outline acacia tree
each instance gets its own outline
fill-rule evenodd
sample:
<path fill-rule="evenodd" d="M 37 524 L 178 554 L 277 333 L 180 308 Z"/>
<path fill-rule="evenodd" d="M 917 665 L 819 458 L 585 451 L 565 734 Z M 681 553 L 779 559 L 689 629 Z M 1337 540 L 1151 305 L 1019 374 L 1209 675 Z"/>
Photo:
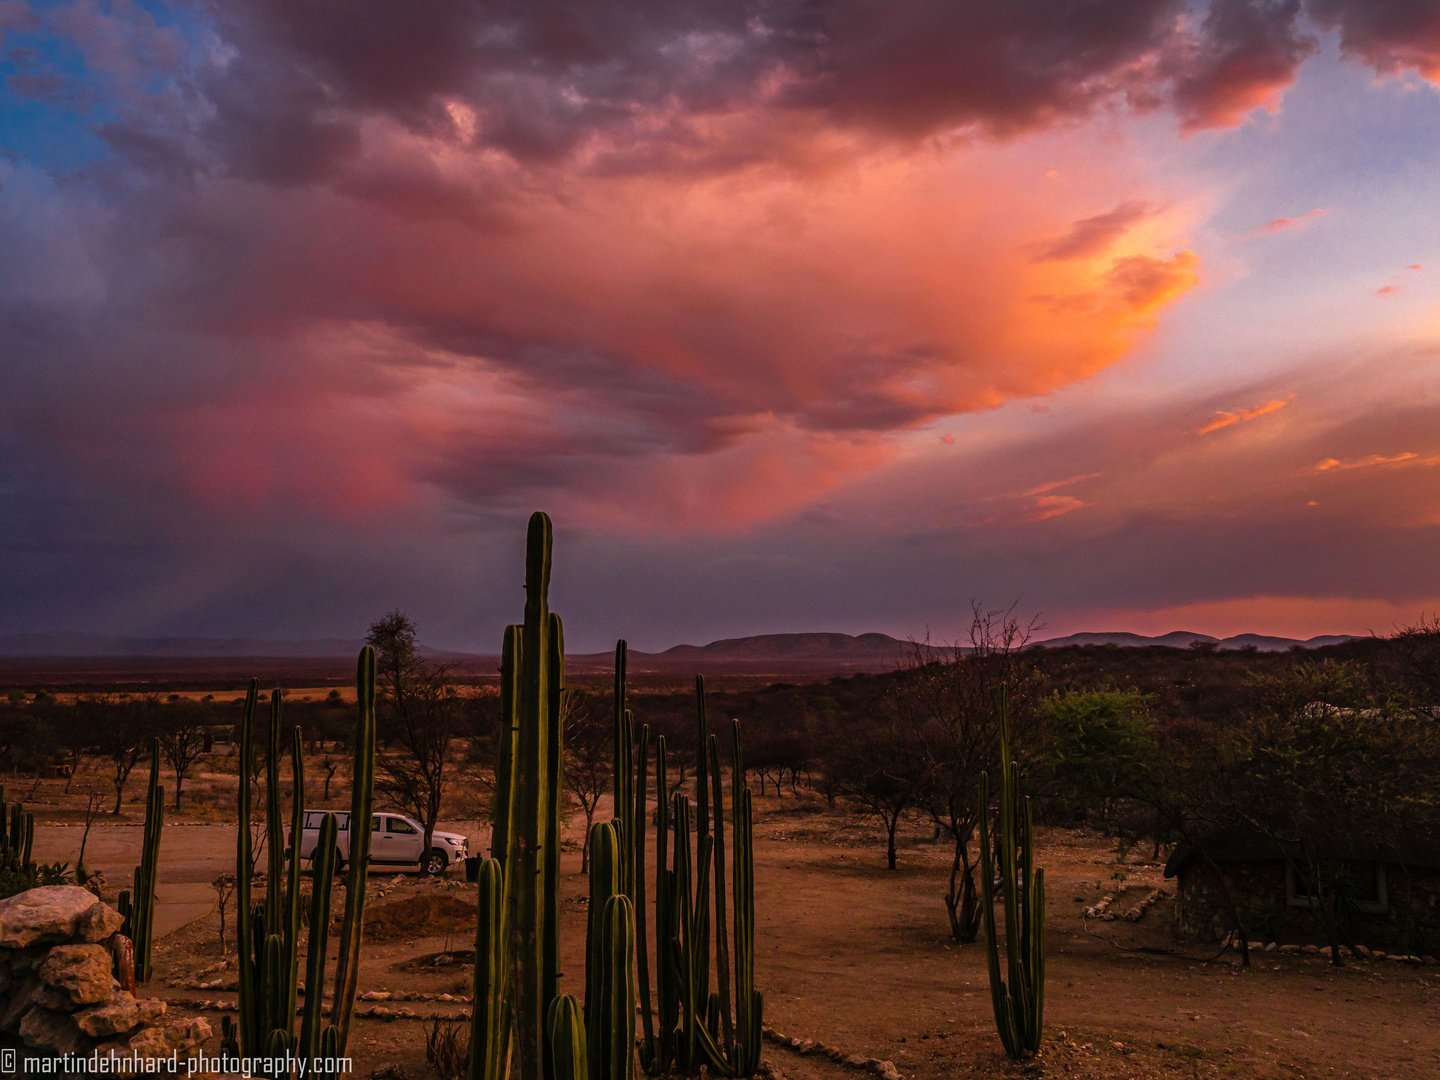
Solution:
<path fill-rule="evenodd" d="M 565 785 L 580 805 L 587 821 L 581 851 L 581 874 L 588 870 L 589 838 L 596 808 L 601 795 L 610 789 L 614 772 L 614 723 L 610 710 L 599 707 L 593 696 L 581 689 L 567 693 L 563 720 L 565 736 L 562 764 Z"/>
<path fill-rule="evenodd" d="M 377 649 L 378 734 L 397 751 L 377 758 L 380 789 L 413 812 L 424 828 L 422 859 L 427 857 L 443 804 L 452 741 L 459 730 L 462 703 L 452 676 L 454 665 L 428 662 L 420 657 L 415 647 L 415 624 L 396 610 L 371 625 L 366 641 Z"/>
<path fill-rule="evenodd" d="M 118 815 L 121 810 L 125 786 L 132 771 L 149 747 L 149 741 L 158 726 L 158 712 L 161 707 L 159 693 L 143 695 L 98 693 L 83 696 L 76 701 L 76 720 L 87 728 L 89 741 L 109 763 L 115 798 L 112 814 Z"/>
<path fill-rule="evenodd" d="M 925 745 L 924 733 L 882 699 L 868 716 L 838 729 L 829 741 L 824 765 L 827 781 L 835 791 L 867 815 L 879 818 L 887 833 L 887 868 L 897 870 L 896 831 L 905 813 L 921 804 L 930 779 L 931 763 Z"/>

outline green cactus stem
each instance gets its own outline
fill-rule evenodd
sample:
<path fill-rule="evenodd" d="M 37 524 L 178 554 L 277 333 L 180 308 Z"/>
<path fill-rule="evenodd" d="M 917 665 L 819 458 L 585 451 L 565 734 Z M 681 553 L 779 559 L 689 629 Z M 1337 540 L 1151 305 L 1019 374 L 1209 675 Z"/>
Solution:
<path fill-rule="evenodd" d="M 322 819 L 312 860 L 313 883 L 307 948 L 305 985 L 307 990 L 297 1056 L 312 1059 L 318 1055 L 322 1022 L 322 1003 L 332 881 L 334 875 L 338 820 L 335 814 L 327 812 Z M 298 860 L 298 846 L 292 837 L 292 860 Z"/>
<path fill-rule="evenodd" d="M 505 1080 L 510 1044 L 510 1017 L 507 992 L 509 973 L 507 946 L 504 868 L 499 860 L 492 858 L 482 862 L 479 869 L 475 958 L 469 1067 L 466 1080 Z M 557 1062 L 557 1080 L 564 1079 Z"/>
<path fill-rule="evenodd" d="M 555 1080 L 588 1080 L 588 1052 L 585 1026 L 580 1006 L 573 995 L 558 995 L 552 1002 L 547 1019 L 547 1028 L 550 1056 L 554 1064 Z M 472 1062 L 474 1053 L 472 1044 Z"/>
<path fill-rule="evenodd" d="M 237 944 L 239 967 L 239 1048 L 242 1056 L 252 1056 L 260 1052 L 257 1035 L 259 1011 L 256 1006 L 256 981 L 253 961 L 254 953 L 251 877 L 251 797 L 248 773 L 253 754 L 253 730 L 259 690 L 258 680 L 252 680 L 247 691 L 242 718 L 239 751 L 241 773 L 237 801 L 236 894 L 237 918 Z"/>
<path fill-rule="evenodd" d="M 140 864 L 134 869 L 132 898 L 131 939 L 134 948 L 136 979 L 147 984 L 152 974 L 151 960 L 155 898 L 157 883 L 159 850 L 164 814 L 164 789 L 159 785 L 160 767 L 160 741 L 157 737 L 152 744 L 150 779 L 147 788 L 146 813 Z M 33 820 L 27 822 L 27 836 L 33 827 Z M 27 842 L 24 854 L 28 863 L 29 847 Z"/>
<path fill-rule="evenodd" d="M 992 1005 L 1000 1038 L 1008 1054 L 1015 1059 L 1032 1055 L 1040 1048 L 1043 1030 L 1044 982 L 1044 871 L 1034 867 L 1030 799 L 1019 794 L 1018 767 L 1010 755 L 1008 723 L 1008 691 L 1002 685 L 998 699 L 1001 763 L 1001 788 L 999 802 L 999 870 L 1005 913 L 1006 982 L 1002 976 L 994 908 L 993 883 L 996 873 L 991 854 L 988 774 L 982 772 L 978 790 L 979 841 L 981 858 L 982 904 Z"/>
<path fill-rule="evenodd" d="M 346 901 L 337 961 L 331 1027 L 335 1028 L 336 1050 L 341 1055 L 345 1054 L 357 995 L 365 897 L 368 874 L 373 800 L 375 744 L 375 655 L 373 647 L 367 646 L 361 650 L 357 665 L 357 723 L 355 732 Z"/>

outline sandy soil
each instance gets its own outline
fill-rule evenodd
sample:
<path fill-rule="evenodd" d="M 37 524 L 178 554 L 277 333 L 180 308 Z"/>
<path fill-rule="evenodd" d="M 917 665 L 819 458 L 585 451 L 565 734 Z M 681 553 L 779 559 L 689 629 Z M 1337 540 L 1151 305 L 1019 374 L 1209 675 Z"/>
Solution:
<path fill-rule="evenodd" d="M 1018 1065 L 1007 1061 L 994 1033 L 982 946 L 950 942 L 942 900 L 949 853 L 914 830 L 902 846 L 900 871 L 884 870 L 882 841 L 872 825 L 788 795 L 757 800 L 758 981 L 766 994 L 767 1023 L 786 1036 L 815 1039 L 862 1056 L 892 1060 L 906 1078 L 1045 1076 L 1116 1078 L 1440 1077 L 1440 968 L 1358 961 L 1339 970 L 1308 954 L 1265 954 L 1243 971 L 1233 953 L 1205 963 L 1215 950 L 1182 946 L 1169 936 L 1170 903 L 1161 901 L 1138 922 L 1086 923 L 1081 914 L 1123 875 L 1131 890 L 1114 906 L 1125 911 L 1163 880 L 1156 865 L 1116 864 L 1107 840 L 1058 830 L 1041 836 L 1041 862 L 1047 870 L 1050 944 L 1046 1044 L 1037 1060 Z M 366 943 L 361 990 L 467 995 L 470 969 L 420 960 L 473 946 L 473 929 L 442 897 L 473 904 L 474 890 L 452 875 L 443 884 L 393 876 L 372 878 L 371 907 L 388 911 L 386 933 Z M 184 1011 L 187 1002 L 235 998 L 220 988 L 185 989 L 222 958 L 213 901 L 210 911 L 157 941 L 153 989 Z M 233 827 L 171 825 L 162 844 L 161 883 L 201 885 L 233 859 Z M 357 1076 L 394 1063 L 412 1080 L 435 1075 L 425 1063 L 423 1021 L 360 1019 L 355 1030 Z M 574 845 L 565 853 L 562 909 L 564 970 L 582 971 L 585 882 Z M 95 829 L 87 862 L 106 866 L 112 883 L 121 882 L 138 854 L 138 828 Z M 793 1080 L 856 1080 L 864 1074 L 771 1044 L 765 1056 Z M 73 859 L 78 829 L 37 827 L 37 854 Z M 463 1003 L 409 1002 L 417 1013 L 463 1014 Z M 412 906 L 435 921 L 407 928 L 403 912 Z M 484 850 L 485 838 L 471 821 L 454 827 L 472 834 L 472 850 Z M 205 981 L 233 979 L 233 968 L 200 977 Z"/>

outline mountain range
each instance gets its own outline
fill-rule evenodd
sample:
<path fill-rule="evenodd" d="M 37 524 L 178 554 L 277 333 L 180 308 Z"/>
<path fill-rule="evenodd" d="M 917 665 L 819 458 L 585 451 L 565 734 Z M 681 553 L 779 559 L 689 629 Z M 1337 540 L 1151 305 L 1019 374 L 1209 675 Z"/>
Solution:
<path fill-rule="evenodd" d="M 328 638 L 289 640 L 249 638 L 120 636 L 62 631 L 0 635 L 0 657 L 143 657 L 166 658 L 231 657 L 309 658 L 354 657 L 363 643 L 360 639 Z M 702 646 L 681 644 L 657 653 L 629 651 L 630 663 L 665 668 L 713 664 L 822 664 L 850 667 L 888 666 L 914 649 L 935 650 L 935 646 L 904 641 L 885 634 L 797 633 L 757 635 L 718 640 Z M 1158 637 L 1123 632 L 1079 633 L 1033 643 L 1031 647 L 1059 647 L 1077 645 L 1160 646 L 1187 648 L 1201 642 L 1222 649 L 1256 648 L 1261 651 L 1283 651 L 1293 647 L 1314 648 L 1352 640 L 1349 635 L 1325 635 L 1305 639 L 1249 634 L 1220 638 L 1192 632 L 1176 631 Z M 571 655 L 566 659 L 584 665 L 609 662 L 611 652 Z M 439 659 L 471 659 L 473 654 L 426 648 L 424 654 Z"/>

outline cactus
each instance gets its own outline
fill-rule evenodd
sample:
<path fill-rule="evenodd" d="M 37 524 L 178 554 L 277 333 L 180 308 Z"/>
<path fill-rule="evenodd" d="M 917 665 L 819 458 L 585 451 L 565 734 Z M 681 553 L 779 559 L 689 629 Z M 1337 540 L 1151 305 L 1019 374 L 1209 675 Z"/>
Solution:
<path fill-rule="evenodd" d="M 655 971 L 658 1031 L 652 1006 L 646 920 L 645 842 L 650 730 L 642 727 L 636 761 L 633 718 L 626 706 L 626 642 L 617 643 L 614 709 L 614 820 L 593 825 L 583 1005 L 572 995 L 558 993 L 557 907 L 564 668 L 563 624 L 548 608 L 552 526 L 544 514 L 531 517 L 527 538 L 525 623 L 507 627 L 502 650 L 501 710 L 491 852 L 480 871 L 469 1080 L 546 1080 L 634 1080 L 637 970 L 643 1031 L 639 1055 L 647 1073 L 706 1068 L 718 1076 L 750 1076 L 758 1069 L 761 998 L 753 989 L 754 913 L 750 810 L 735 724 L 735 818 L 731 845 L 734 942 L 727 941 L 726 843 L 718 745 L 706 728 L 703 681 L 697 681 L 697 808 L 701 822 L 692 854 L 689 799 L 668 789 L 665 738 L 656 738 L 657 851 L 653 901 L 657 953 Z M 721 993 L 710 993 L 712 867 L 714 872 L 715 966 Z M 674 853 L 668 818 L 674 818 Z"/>
<path fill-rule="evenodd" d="M 480 864 L 479 877 L 470 1056 L 467 1080 L 502 1080 L 506 1074 L 510 1029 L 507 989 L 509 974 L 505 914 L 505 878 L 503 864 L 491 857 Z M 583 1078 L 584 1062 L 582 1027 L 579 1075 Z M 556 1080 L 564 1080 L 568 1074 L 560 1070 L 557 1062 Z M 553 1041 L 554 1007 L 552 1003 L 550 1026 Z M 567 995 L 555 1001 L 575 1000 Z"/>
<path fill-rule="evenodd" d="M 509 699 L 512 715 L 502 720 L 516 729 L 511 774 L 507 789 L 509 808 L 505 866 L 510 1000 L 514 1057 L 521 1080 L 550 1080 L 545 1053 L 545 1024 L 559 974 L 557 941 L 558 879 L 560 709 L 563 701 L 563 632 L 559 617 L 547 610 L 552 536 L 550 518 L 538 512 L 531 517 L 527 537 L 525 623 L 506 637 L 512 644 L 509 667 L 502 666 L 502 686 L 514 687 Z"/>
<path fill-rule="evenodd" d="M 152 973 L 151 952 L 159 848 L 164 814 L 164 789 L 159 785 L 160 767 L 160 739 L 154 738 L 152 745 L 151 769 L 147 792 L 146 813 L 140 864 L 134 868 L 130 937 L 134 948 L 136 980 L 148 984 Z"/>
<path fill-rule="evenodd" d="M 669 801 L 666 744 L 665 736 L 657 737 L 656 764 L 656 806 L 657 822 L 655 883 L 656 997 L 659 1033 L 655 1046 L 647 1049 L 642 1059 L 648 1073 L 655 1075 L 669 1071 L 675 1055 L 675 1032 L 679 1016 L 679 992 L 676 968 L 670 961 L 671 942 L 675 935 L 675 918 L 674 875 L 668 864 L 668 850 L 671 827 L 671 806 Z"/>
<path fill-rule="evenodd" d="M 358 989 L 358 977 L 362 940 L 364 903 L 368 874 L 373 802 L 375 740 L 375 651 L 367 645 L 360 652 L 357 664 L 357 725 L 355 731 L 346 901 L 336 968 L 332 1020 L 336 1054 L 345 1055 Z"/>
<path fill-rule="evenodd" d="M 630 899 L 622 893 L 615 893 L 606 903 L 600 915 L 598 947 L 590 962 L 599 968 L 599 977 L 594 981 L 599 998 L 590 1009 L 587 1021 L 590 1073 L 593 1080 L 633 1080 L 635 1051 L 634 912 Z"/>
<path fill-rule="evenodd" d="M 4 800 L 4 787 L 0 785 L 0 869 L 11 870 L 24 870 L 32 866 L 31 849 L 33 842 L 33 814 L 24 811 L 22 803 L 18 802 L 11 808 Z M 6 825 L 7 809 L 9 822 L 8 829 Z"/>
<path fill-rule="evenodd" d="M 732 812 L 734 820 L 733 837 L 732 877 L 735 996 L 735 1046 L 730 1060 L 736 1076 L 752 1076 L 759 1067 L 763 1018 L 763 995 L 754 989 L 755 922 L 754 905 L 753 823 L 751 794 L 745 781 L 739 720 L 732 722 Z"/>
<path fill-rule="evenodd" d="M 587 919 L 585 1024 L 588 1044 L 588 1072 L 592 1080 L 632 1080 L 634 1073 L 635 996 L 634 975 L 634 919 L 631 901 L 624 893 L 624 847 L 619 830 L 609 823 L 596 823 L 591 830 L 590 894 Z"/>
<path fill-rule="evenodd" d="M 579 1004 L 571 994 L 559 995 L 552 1001 L 547 1020 L 547 1029 L 550 1057 L 553 1063 L 555 1080 L 588 1080 L 588 1057 L 586 1031 Z M 474 1053 L 472 1041 L 472 1063 Z"/>
<path fill-rule="evenodd" d="M 332 880 L 334 875 L 338 820 L 335 814 L 327 812 L 322 819 L 312 860 L 313 885 L 307 947 L 305 987 L 307 991 L 297 1052 L 298 1057 L 312 1060 L 319 1054 L 322 1025 L 322 991 L 326 958 Z M 292 866 L 298 865 L 298 833 L 292 833 Z"/>
<path fill-rule="evenodd" d="M 278 689 L 271 694 L 267 768 L 267 876 L 265 904 L 258 910 L 252 907 L 250 873 L 250 795 L 248 781 L 242 772 L 238 805 L 237 890 L 240 997 L 238 1039 L 243 1053 L 282 1056 L 292 1050 L 295 1036 L 300 920 L 300 894 L 298 845 L 303 828 L 303 751 L 299 729 L 294 730 L 292 744 L 292 840 L 297 846 L 287 875 L 284 864 L 283 829 L 280 812 L 279 746 L 283 696 Z M 253 730 L 258 697 L 258 681 L 252 680 L 243 713 L 240 752 L 243 769 L 253 750 Z"/>
<path fill-rule="evenodd" d="M 248 689 L 243 711 L 239 748 L 240 778 L 237 802 L 237 822 L 238 828 L 236 866 L 237 946 L 239 964 L 239 1010 L 238 1039 L 239 1053 L 248 1056 L 259 1053 L 260 1047 L 254 1038 L 259 1016 L 255 998 L 256 984 L 253 962 L 254 952 L 251 891 L 251 803 L 248 771 L 253 755 L 253 729 L 259 689 L 258 680 L 252 679 Z"/>
<path fill-rule="evenodd" d="M 338 822 L 335 814 L 324 815 L 312 861 L 315 879 L 311 900 L 306 968 L 307 993 L 298 1040 L 295 1032 L 301 927 L 300 846 L 304 828 L 304 768 L 301 730 L 292 730 L 290 862 L 286 869 L 280 802 L 279 751 L 282 697 L 278 688 L 271 695 L 268 741 L 266 830 L 268 850 L 266 896 L 259 908 L 252 903 L 251 856 L 251 791 L 243 771 L 238 796 L 237 886 L 239 974 L 239 1022 L 222 1033 L 222 1046 L 242 1056 L 283 1057 L 289 1053 L 309 1061 L 304 1074 L 326 1074 L 314 1061 L 343 1054 L 343 1033 L 335 1024 L 322 1025 L 322 995 Z M 364 651 L 361 656 L 360 718 L 357 723 L 355 787 L 366 789 L 356 801 L 365 802 L 363 826 L 356 834 L 352 817 L 352 862 L 358 849 L 361 863 L 368 854 L 370 774 L 364 769 L 366 751 L 373 756 L 373 653 L 370 649 L 368 730 Z M 252 680 L 246 696 L 239 747 L 242 770 L 252 761 L 259 681 Z M 363 903 L 364 877 L 352 871 L 345 924 L 357 895 Z M 335 1016 L 348 1020 L 338 993 Z M 341 950 L 342 961 L 347 957 L 348 938 Z M 359 941 L 350 971 L 354 975 Z"/>
<path fill-rule="evenodd" d="M 992 1004 L 1000 1038 L 1009 1056 L 1018 1058 L 1036 1053 L 1042 1040 L 1044 993 L 1044 871 L 1034 867 L 1030 801 L 1018 793 L 1018 768 L 1010 754 L 1008 724 L 1008 692 L 1002 684 L 998 700 L 1001 765 L 1001 785 L 999 805 L 999 872 L 1005 910 L 1005 937 L 1008 983 L 1002 978 L 994 910 L 993 883 L 996 873 L 992 860 L 989 826 L 989 786 L 987 773 L 982 772 L 978 788 L 978 809 L 983 913 Z"/>

